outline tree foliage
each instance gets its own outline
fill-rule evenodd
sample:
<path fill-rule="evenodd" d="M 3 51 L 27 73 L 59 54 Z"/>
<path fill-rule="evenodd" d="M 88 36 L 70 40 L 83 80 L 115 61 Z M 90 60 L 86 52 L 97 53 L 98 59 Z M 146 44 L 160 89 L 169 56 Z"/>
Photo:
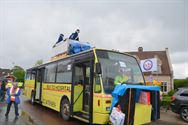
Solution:
<path fill-rule="evenodd" d="M 43 64 L 43 60 L 37 60 L 34 66 L 38 66 Z"/>
<path fill-rule="evenodd" d="M 16 82 L 24 82 L 24 80 L 25 72 L 23 68 L 19 66 L 14 66 L 13 70 L 13 74 L 16 78 Z"/>
<path fill-rule="evenodd" d="M 174 88 L 176 89 L 182 87 L 188 87 L 188 78 L 184 79 L 175 79 L 174 82 Z"/>

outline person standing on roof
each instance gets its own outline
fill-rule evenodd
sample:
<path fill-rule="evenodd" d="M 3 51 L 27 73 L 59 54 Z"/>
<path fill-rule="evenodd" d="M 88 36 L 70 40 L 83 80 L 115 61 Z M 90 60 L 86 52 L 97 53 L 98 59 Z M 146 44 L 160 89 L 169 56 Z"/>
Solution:
<path fill-rule="evenodd" d="M 80 41 L 79 40 L 79 36 L 80 30 L 78 29 L 74 32 L 76 33 L 72 33 L 69 38 L 69 39 L 74 40 Z"/>
<path fill-rule="evenodd" d="M 64 36 L 65 35 L 61 34 L 60 35 L 57 42 L 56 42 L 54 46 L 53 44 L 53 48 L 59 43 L 64 40 Z"/>

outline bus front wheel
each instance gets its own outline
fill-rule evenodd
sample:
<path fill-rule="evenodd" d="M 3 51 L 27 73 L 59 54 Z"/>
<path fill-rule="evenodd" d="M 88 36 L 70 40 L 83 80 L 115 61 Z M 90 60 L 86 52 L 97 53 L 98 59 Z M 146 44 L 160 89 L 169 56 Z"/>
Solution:
<path fill-rule="evenodd" d="M 63 99 L 61 103 L 61 116 L 62 116 L 64 120 L 69 120 L 70 118 L 70 104 L 68 100 L 67 99 Z"/>

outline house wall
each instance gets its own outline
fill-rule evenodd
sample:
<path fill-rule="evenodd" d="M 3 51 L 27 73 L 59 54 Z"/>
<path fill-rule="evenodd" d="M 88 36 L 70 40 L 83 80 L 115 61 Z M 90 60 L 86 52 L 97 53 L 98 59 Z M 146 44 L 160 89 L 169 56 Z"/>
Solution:
<path fill-rule="evenodd" d="M 153 78 L 154 79 L 158 81 L 168 82 L 167 83 L 167 92 L 164 93 L 167 93 L 173 89 L 174 88 L 172 79 L 173 79 L 170 75 L 168 76 L 152 76 Z M 147 80 L 149 79 L 149 75 L 146 75 L 144 76 L 146 81 Z"/>

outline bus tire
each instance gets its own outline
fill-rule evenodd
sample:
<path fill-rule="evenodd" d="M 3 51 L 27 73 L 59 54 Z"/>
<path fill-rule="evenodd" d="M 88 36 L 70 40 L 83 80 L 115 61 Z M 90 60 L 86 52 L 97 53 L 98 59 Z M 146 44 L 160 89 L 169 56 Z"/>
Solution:
<path fill-rule="evenodd" d="M 31 93 L 31 104 L 34 105 L 35 103 L 35 99 L 34 98 L 35 94 L 33 90 Z"/>
<path fill-rule="evenodd" d="M 70 104 L 68 100 L 67 99 L 63 99 L 61 102 L 61 108 L 60 113 L 63 119 L 67 121 L 70 120 Z"/>

